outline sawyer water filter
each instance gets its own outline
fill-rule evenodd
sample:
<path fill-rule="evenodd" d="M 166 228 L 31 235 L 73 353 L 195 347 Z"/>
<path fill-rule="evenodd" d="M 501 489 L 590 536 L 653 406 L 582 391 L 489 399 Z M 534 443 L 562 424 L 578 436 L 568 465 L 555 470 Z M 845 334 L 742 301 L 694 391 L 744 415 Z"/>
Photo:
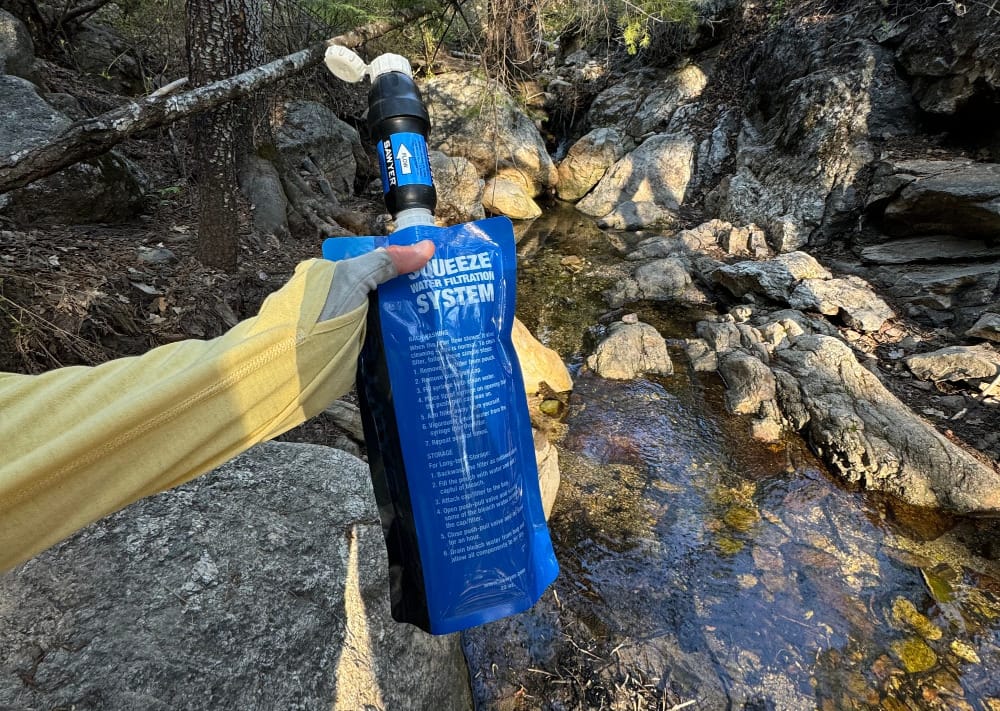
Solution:
<path fill-rule="evenodd" d="M 398 226 L 388 237 L 330 238 L 323 243 L 323 257 L 339 260 L 390 244 L 411 244 L 426 238 L 435 241 L 435 257 L 419 272 L 399 277 L 381 286 L 370 302 L 367 334 L 359 362 L 357 387 L 373 483 L 388 550 L 393 617 L 436 634 L 456 631 L 528 609 L 556 577 L 558 569 L 542 509 L 530 422 L 521 372 L 511 338 L 515 301 L 516 258 L 512 225 L 507 218 L 493 218 L 447 228 L 433 226 L 435 196 L 425 142 L 430 122 L 405 58 L 385 54 L 372 62 L 369 123 L 379 157 L 386 203 Z"/>

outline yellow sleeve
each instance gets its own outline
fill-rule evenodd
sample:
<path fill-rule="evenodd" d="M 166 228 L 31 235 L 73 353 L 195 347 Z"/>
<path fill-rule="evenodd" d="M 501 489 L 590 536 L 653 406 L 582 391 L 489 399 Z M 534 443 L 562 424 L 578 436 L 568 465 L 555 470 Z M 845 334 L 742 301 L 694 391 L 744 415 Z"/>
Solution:
<path fill-rule="evenodd" d="M 213 468 L 255 444 L 273 438 L 317 414 L 352 387 L 365 326 L 366 304 L 330 320 L 318 322 L 337 265 L 331 261 L 313 260 L 300 264 L 293 278 L 265 301 L 258 315 L 243 322 L 219 338 L 208 341 L 189 340 L 162 346 L 141 356 L 120 359 L 94 367 L 69 367 L 38 375 L 0 374 L 0 572 L 13 567 L 86 525 L 143 497 L 177 486 Z"/>

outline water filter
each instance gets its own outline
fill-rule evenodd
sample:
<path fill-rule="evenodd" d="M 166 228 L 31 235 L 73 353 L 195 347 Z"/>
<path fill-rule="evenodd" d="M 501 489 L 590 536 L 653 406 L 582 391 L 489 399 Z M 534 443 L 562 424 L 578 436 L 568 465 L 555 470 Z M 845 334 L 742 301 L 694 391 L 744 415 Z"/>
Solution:
<path fill-rule="evenodd" d="M 367 66 L 336 49 L 327 63 L 340 78 L 372 76 L 368 121 L 378 155 L 386 204 L 398 227 L 387 237 L 330 238 L 323 243 L 323 256 L 339 260 L 390 244 L 406 245 L 430 238 L 437 248 L 433 258 L 421 271 L 393 279 L 371 296 L 366 338 L 359 361 L 357 387 L 373 483 L 388 551 L 392 615 L 399 621 L 412 623 L 434 634 L 453 632 L 525 610 L 534 604 L 559 571 L 542 509 L 531 427 L 521 371 L 511 338 L 515 304 L 516 262 L 513 229 L 508 218 L 493 218 L 446 228 L 434 226 L 435 193 L 427 155 L 428 115 L 405 58 L 384 54 Z"/>

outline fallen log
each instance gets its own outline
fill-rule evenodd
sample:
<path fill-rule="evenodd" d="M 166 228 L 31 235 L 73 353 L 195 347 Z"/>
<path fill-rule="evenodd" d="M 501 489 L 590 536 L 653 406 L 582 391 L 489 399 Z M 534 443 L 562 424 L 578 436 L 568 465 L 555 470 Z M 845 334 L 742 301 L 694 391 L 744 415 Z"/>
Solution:
<path fill-rule="evenodd" d="M 368 24 L 235 76 L 205 85 L 180 94 L 153 94 L 126 104 L 96 117 L 75 122 L 47 144 L 0 157 L 0 194 L 19 188 L 83 160 L 101 155 L 136 133 L 168 124 L 239 98 L 291 76 L 322 61 L 327 47 L 336 44 L 353 48 L 426 14 L 426 9 L 416 7 L 401 11 L 392 21 Z"/>

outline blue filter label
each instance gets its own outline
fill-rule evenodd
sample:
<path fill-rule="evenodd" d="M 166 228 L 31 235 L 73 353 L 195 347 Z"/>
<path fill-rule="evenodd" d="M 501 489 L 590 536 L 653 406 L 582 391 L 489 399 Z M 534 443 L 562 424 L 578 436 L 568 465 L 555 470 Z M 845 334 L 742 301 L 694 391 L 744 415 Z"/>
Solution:
<path fill-rule="evenodd" d="M 431 186 L 433 185 L 426 142 L 421 134 L 404 132 L 395 134 L 380 142 L 379 160 L 384 192 L 388 193 L 392 188 L 416 184 Z"/>

